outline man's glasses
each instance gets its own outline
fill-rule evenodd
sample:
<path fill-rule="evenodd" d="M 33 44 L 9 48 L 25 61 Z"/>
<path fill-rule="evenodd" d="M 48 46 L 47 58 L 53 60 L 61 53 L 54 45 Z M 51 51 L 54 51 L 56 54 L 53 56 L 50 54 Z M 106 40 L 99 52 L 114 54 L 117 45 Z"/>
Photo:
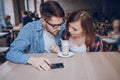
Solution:
<path fill-rule="evenodd" d="M 54 28 L 57 26 L 57 27 L 62 25 L 65 21 L 63 18 L 63 22 L 59 24 L 52 24 L 50 23 L 46 20 L 45 20 L 47 24 L 48 24 Z"/>

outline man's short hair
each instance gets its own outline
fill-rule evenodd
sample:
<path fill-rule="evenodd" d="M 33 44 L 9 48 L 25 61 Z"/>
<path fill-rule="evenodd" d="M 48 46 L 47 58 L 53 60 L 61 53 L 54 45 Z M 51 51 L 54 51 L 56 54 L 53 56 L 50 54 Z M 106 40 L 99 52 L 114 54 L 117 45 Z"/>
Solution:
<path fill-rule="evenodd" d="M 27 15 L 28 14 L 27 11 L 22 11 L 22 14 Z"/>
<path fill-rule="evenodd" d="M 6 15 L 4 18 L 6 21 L 12 17 L 10 15 Z"/>
<path fill-rule="evenodd" d="M 65 15 L 64 11 L 58 2 L 54 1 L 47 1 L 45 2 L 40 5 L 40 9 L 41 17 L 46 18 L 44 19 L 49 19 L 53 16 L 60 17 L 64 17 Z"/>

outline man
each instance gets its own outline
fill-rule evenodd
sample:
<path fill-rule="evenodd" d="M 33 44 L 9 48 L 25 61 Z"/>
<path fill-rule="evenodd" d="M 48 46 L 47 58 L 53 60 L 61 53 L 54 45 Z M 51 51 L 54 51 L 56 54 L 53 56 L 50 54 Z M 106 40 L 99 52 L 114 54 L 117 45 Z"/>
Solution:
<path fill-rule="evenodd" d="M 65 15 L 63 10 L 59 4 L 55 1 L 46 1 L 46 2 L 41 4 L 40 9 L 41 15 L 41 19 L 38 21 L 34 21 L 25 25 L 23 29 L 20 32 L 18 36 L 15 41 L 11 44 L 10 49 L 5 57 L 9 60 L 13 62 L 18 63 L 27 64 L 27 63 L 32 65 L 34 67 L 39 69 L 40 70 L 48 70 L 50 69 L 49 64 L 51 64 L 50 61 L 44 58 L 29 57 L 28 55 L 24 54 L 24 49 L 25 51 L 26 47 L 29 47 L 29 53 L 43 53 L 60 52 L 57 50 L 61 49 L 61 43 L 60 39 L 62 34 L 62 32 L 65 28 L 65 26 L 63 24 L 64 20 L 63 19 L 64 15 Z M 60 47 L 57 47 L 58 46 Z"/>
<path fill-rule="evenodd" d="M 11 16 L 10 15 L 6 15 L 4 18 L 4 20 L 2 20 L 2 28 L 13 27 L 10 21 L 11 21 Z"/>
<path fill-rule="evenodd" d="M 4 31 L 4 29 L 11 29 L 13 28 L 13 25 L 11 23 L 11 16 L 10 15 L 6 15 L 4 18 L 4 20 L 2 20 L 2 29 L 0 30 Z M 12 40 L 11 36 L 8 36 L 6 39 L 8 45 L 6 46 L 10 46 L 11 38 Z M 9 31 L 11 34 L 11 30 Z"/>
<path fill-rule="evenodd" d="M 22 22 L 24 27 L 27 23 L 34 21 L 32 19 L 32 18 L 29 17 L 27 12 L 26 11 L 22 11 Z"/>

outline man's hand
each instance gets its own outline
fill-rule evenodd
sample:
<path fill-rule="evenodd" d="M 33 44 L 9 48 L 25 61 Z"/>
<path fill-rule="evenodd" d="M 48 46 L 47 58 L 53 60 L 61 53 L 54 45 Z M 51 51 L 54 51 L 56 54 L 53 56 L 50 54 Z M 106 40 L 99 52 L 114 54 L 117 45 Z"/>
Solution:
<path fill-rule="evenodd" d="M 60 50 L 58 46 L 56 45 L 54 45 L 50 47 L 51 52 L 56 53 L 60 52 Z"/>
<path fill-rule="evenodd" d="M 46 70 L 50 70 L 50 66 L 49 65 L 51 64 L 49 60 L 45 58 L 40 57 L 42 58 L 31 57 L 28 59 L 28 63 L 31 64 L 31 65 L 39 70 L 43 71 Z"/>

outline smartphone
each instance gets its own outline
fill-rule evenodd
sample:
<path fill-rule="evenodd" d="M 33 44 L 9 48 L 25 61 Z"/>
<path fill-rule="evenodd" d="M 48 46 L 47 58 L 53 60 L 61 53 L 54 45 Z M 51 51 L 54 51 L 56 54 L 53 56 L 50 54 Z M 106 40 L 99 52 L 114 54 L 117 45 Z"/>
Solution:
<path fill-rule="evenodd" d="M 63 63 L 53 63 L 55 64 L 51 64 L 50 67 L 52 69 L 63 68 L 64 68 L 64 67 Z"/>

